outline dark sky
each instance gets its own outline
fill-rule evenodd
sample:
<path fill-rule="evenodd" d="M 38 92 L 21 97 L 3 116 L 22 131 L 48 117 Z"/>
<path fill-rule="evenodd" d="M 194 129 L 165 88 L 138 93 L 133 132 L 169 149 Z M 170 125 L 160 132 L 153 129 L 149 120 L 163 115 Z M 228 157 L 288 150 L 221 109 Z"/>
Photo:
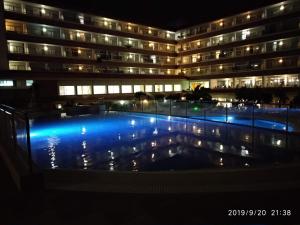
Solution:
<path fill-rule="evenodd" d="M 201 0 L 172 0 L 174 1 L 168 0 L 30 0 L 33 2 L 46 4 L 63 8 L 72 9 L 83 12 L 88 12 L 99 15 L 131 22 L 139 23 L 151 26 L 165 28 L 165 29 L 176 30 L 187 26 L 194 25 L 205 22 L 253 9 L 271 4 L 281 2 L 278 0 Z M 183 2 L 180 4 L 176 3 L 178 2 Z"/>

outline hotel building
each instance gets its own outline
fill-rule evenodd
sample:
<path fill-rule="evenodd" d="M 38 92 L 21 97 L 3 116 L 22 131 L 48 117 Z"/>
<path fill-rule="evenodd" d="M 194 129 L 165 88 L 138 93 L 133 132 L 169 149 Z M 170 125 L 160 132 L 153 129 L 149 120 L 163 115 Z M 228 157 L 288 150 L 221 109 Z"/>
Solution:
<path fill-rule="evenodd" d="M 213 97 L 223 100 L 234 99 L 234 90 L 241 87 L 284 88 L 291 92 L 295 91 L 300 85 L 300 0 L 285 1 L 272 5 L 180 30 L 175 32 L 83 13 L 17 0 L 0 0 L 0 55 L 0 102 L 22 101 L 30 95 L 30 86 L 37 81 L 39 89 L 38 96 L 46 101 L 64 101 L 68 99 L 87 100 L 118 98 L 130 98 L 136 92 L 142 91 L 152 93 L 171 93 L 194 88 L 198 84 L 212 89 Z"/>

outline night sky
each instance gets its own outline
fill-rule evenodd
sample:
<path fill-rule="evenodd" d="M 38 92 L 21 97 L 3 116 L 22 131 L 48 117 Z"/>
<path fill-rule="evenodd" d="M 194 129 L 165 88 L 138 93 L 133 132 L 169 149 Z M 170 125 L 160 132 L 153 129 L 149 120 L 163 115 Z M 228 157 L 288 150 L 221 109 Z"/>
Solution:
<path fill-rule="evenodd" d="M 279 0 L 209 0 L 205 1 L 201 0 L 179 0 L 184 4 L 178 4 L 177 1 L 163 0 L 80 0 L 32 0 L 32 2 L 41 3 L 58 7 L 76 10 L 82 12 L 90 12 L 90 13 L 112 18 L 128 21 L 171 30 L 175 30 L 189 26 L 209 21 L 260 7 L 280 2 Z"/>

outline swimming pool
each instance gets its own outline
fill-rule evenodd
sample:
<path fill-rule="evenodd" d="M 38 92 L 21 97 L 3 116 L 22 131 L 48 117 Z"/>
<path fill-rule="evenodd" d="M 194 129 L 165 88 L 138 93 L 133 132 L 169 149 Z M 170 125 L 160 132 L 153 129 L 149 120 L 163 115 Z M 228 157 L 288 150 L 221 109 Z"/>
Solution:
<path fill-rule="evenodd" d="M 289 163 L 298 160 L 298 147 L 300 143 L 299 137 L 288 133 L 215 122 L 203 121 L 197 119 L 139 113 L 104 112 L 98 115 L 89 115 L 46 120 L 38 119 L 31 121 L 31 133 L 32 159 L 40 168 L 97 170 L 116 171 L 158 171 L 181 170 L 196 170 L 208 168 L 236 168 L 253 167 L 281 163 Z"/>

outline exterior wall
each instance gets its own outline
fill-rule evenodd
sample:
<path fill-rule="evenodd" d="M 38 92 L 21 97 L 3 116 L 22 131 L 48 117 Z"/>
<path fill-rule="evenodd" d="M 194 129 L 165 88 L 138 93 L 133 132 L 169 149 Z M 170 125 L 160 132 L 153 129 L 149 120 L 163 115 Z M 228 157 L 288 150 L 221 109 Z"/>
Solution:
<path fill-rule="evenodd" d="M 59 86 L 104 85 L 150 85 L 181 84 L 183 90 L 192 89 L 199 85 L 213 89 L 212 94 L 214 98 L 234 99 L 234 88 L 239 88 L 244 86 L 251 87 L 274 88 L 283 86 L 288 89 L 294 87 L 300 87 L 300 34 L 299 1 L 291 0 L 243 13 L 176 32 L 172 32 L 131 23 L 113 20 L 107 20 L 101 17 L 31 3 L 16 1 L 4 2 L 12 5 L 5 5 L 6 10 L 5 15 L 9 29 L 6 33 L 4 25 L 3 0 L 0 0 L 1 5 L 0 18 L 0 70 L 5 71 L 10 67 L 12 74 L 0 72 L 0 80 L 10 79 L 15 81 L 14 87 L 0 87 L 0 89 L 29 89 L 26 85 L 26 79 L 36 80 L 40 87 L 39 96 L 44 99 L 69 98 L 94 98 L 100 95 L 86 95 L 59 96 Z M 105 94 L 105 98 L 128 98 L 134 94 Z M 181 38 L 183 32 L 187 32 Z"/>
<path fill-rule="evenodd" d="M 8 52 L 6 39 L 5 32 L 5 28 L 4 11 L 4 7 L 3 0 L 0 0 L 0 57 L 0 70 L 8 70 L 9 67 L 8 66 L 7 52 Z"/>

